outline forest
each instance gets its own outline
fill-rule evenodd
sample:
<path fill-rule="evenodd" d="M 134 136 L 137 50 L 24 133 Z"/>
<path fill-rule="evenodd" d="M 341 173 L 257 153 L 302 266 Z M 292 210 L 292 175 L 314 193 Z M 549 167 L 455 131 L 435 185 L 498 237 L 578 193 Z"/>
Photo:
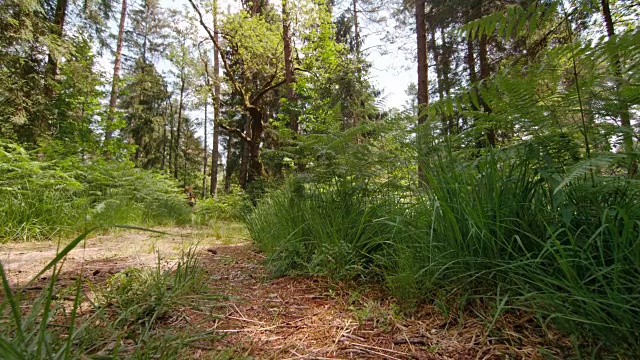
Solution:
<path fill-rule="evenodd" d="M 635 358 L 640 352 L 640 4 L 631 0 L 239 0 L 3 0 L 0 4 L 0 246 L 3 289 L 0 293 L 0 357 L 10 359 L 195 358 L 192 349 L 205 338 L 160 336 L 161 320 L 199 291 L 208 271 L 194 247 L 184 251 L 173 270 L 162 272 L 159 254 L 155 271 L 125 270 L 106 280 L 106 288 L 74 280 L 63 297 L 55 284 L 66 254 L 97 237 L 142 230 L 159 236 L 177 231 L 215 232 L 218 239 L 240 231 L 265 266 L 266 278 L 318 278 L 353 289 L 376 286 L 393 305 L 390 311 L 409 323 L 426 305 L 434 308 L 449 329 L 477 320 L 484 336 L 472 341 L 475 358 Z M 21 290 L 12 281 L 5 256 L 14 245 L 58 242 L 56 255 Z M 397 54 L 397 67 L 408 65 L 412 72 L 404 106 L 388 106 L 384 92 L 396 84 L 373 81 L 381 47 Z M 425 345 L 436 357 L 402 357 L 399 349 L 376 356 L 374 346 L 360 347 L 355 358 L 453 358 Z M 208 347 L 210 358 L 286 358 L 291 356 L 227 352 Z M 331 351 L 297 358 L 348 357 L 335 352 L 338 336 Z M 83 315 L 87 288 L 100 295 L 89 301 L 94 311 Z M 100 334 L 95 325 L 112 323 L 115 336 Z M 511 349 L 485 356 L 480 349 L 488 345 Z M 141 308 L 141 301 L 169 299 Z M 507 332 L 500 326 L 510 322 L 520 324 Z"/>

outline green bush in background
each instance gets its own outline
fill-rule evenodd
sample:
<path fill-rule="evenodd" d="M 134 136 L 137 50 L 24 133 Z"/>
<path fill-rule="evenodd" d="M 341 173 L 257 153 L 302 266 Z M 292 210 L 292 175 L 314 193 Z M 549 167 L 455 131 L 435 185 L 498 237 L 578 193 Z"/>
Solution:
<path fill-rule="evenodd" d="M 0 241 L 44 239 L 56 234 L 68 234 L 98 225 L 120 224 L 145 225 L 185 224 L 191 220 L 191 211 L 185 203 L 177 185 L 174 181 L 158 173 L 134 168 L 130 163 L 82 160 L 76 157 L 49 160 L 42 154 L 33 155 L 18 145 L 1 139 L 0 146 Z"/>
<path fill-rule="evenodd" d="M 195 222 L 202 225 L 207 225 L 218 220 L 241 221 L 252 209 L 252 205 L 250 200 L 246 193 L 241 190 L 238 186 L 232 186 L 229 193 L 219 193 L 215 198 L 211 197 L 198 201 L 195 210 Z"/>

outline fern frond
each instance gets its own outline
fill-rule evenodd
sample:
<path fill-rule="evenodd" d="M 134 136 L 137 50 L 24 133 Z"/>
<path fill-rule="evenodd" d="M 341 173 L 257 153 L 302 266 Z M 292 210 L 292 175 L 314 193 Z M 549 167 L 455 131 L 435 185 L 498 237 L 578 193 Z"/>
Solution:
<path fill-rule="evenodd" d="M 619 153 L 603 153 L 590 159 L 586 159 L 579 162 L 569 169 L 568 173 L 554 191 L 554 195 L 556 193 L 580 177 L 600 168 L 611 165 L 613 163 L 619 160 L 625 159 L 629 156 L 625 154 Z"/>

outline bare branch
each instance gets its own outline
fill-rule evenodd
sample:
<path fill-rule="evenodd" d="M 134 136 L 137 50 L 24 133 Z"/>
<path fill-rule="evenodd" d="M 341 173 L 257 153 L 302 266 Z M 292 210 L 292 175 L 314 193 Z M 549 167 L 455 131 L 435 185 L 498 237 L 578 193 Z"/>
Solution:
<path fill-rule="evenodd" d="M 194 0 L 188 0 L 194 10 L 197 12 L 201 26 L 205 29 L 210 39 L 221 54 L 225 54 L 223 50 L 216 39 L 213 33 L 205 23 L 201 12 L 194 2 Z M 246 96 L 244 91 L 235 78 L 230 74 L 234 74 L 233 73 L 225 57 L 221 56 L 222 61 L 225 69 L 229 75 L 229 77 L 236 91 L 240 93 L 242 97 L 246 99 Z"/>

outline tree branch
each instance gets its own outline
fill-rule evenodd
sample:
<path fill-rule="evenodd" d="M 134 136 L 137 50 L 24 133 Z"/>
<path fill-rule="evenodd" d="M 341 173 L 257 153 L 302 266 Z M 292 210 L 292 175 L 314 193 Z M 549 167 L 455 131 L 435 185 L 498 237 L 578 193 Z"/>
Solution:
<path fill-rule="evenodd" d="M 201 26 L 205 29 L 210 39 L 214 44 L 215 47 L 217 48 L 221 55 L 225 53 L 216 39 L 213 33 L 205 23 L 201 12 L 194 2 L 194 0 L 188 0 L 194 10 L 197 12 Z M 244 91 L 239 84 L 236 79 L 232 76 L 233 72 L 230 67 L 225 56 L 219 56 L 222 60 L 225 70 L 229 75 L 229 77 L 236 91 L 240 93 L 243 98 L 247 98 Z"/>
<path fill-rule="evenodd" d="M 198 45 L 198 50 L 200 59 L 204 67 L 205 73 L 205 84 L 206 84 L 213 99 L 217 98 L 216 97 L 214 87 L 211 81 L 211 77 L 208 66 L 208 63 L 205 58 L 200 49 L 200 42 Z"/>
<path fill-rule="evenodd" d="M 246 136 L 241 130 L 234 127 L 231 127 L 226 125 L 222 123 L 218 124 L 218 126 L 231 134 L 235 134 L 236 135 L 241 139 L 246 142 L 251 142 L 251 139 Z"/>
<path fill-rule="evenodd" d="M 254 104 L 262 98 L 266 93 L 283 85 L 286 83 L 286 79 L 284 79 L 272 85 L 271 85 L 264 88 L 255 95 L 251 100 L 251 104 Z"/>

